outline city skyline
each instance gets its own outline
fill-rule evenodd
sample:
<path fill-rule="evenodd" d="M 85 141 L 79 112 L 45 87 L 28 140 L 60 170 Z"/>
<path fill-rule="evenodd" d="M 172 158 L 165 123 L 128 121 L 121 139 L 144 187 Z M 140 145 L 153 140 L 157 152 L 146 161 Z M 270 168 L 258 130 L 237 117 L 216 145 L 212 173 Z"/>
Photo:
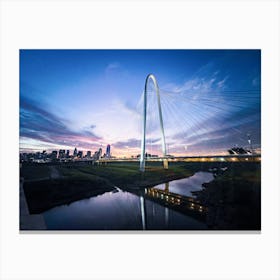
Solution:
<path fill-rule="evenodd" d="M 161 99 L 168 154 L 184 155 L 224 153 L 233 146 L 247 146 L 249 133 L 254 149 L 260 149 L 260 61 L 261 55 L 259 50 L 20 50 L 20 152 L 50 151 L 62 149 L 70 150 L 95 151 L 101 146 L 104 150 L 109 143 L 115 156 L 128 156 L 140 154 L 142 105 L 141 99 L 147 74 L 152 73 L 156 76 L 161 90 Z M 151 93 L 148 97 L 148 112 L 151 112 L 147 125 L 149 129 L 147 133 L 147 152 L 161 155 L 159 126 L 156 114 L 155 94 Z"/>

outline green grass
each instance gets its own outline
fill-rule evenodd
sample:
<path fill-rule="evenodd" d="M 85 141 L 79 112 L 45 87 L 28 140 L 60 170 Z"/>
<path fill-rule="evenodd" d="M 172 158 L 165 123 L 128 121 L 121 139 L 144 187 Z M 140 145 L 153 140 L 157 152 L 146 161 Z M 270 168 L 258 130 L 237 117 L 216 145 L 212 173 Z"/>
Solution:
<path fill-rule="evenodd" d="M 63 177 L 56 179 L 50 179 L 49 175 L 49 167 L 39 165 L 27 166 L 22 169 L 22 173 L 25 179 L 24 189 L 29 209 L 31 213 L 39 213 L 55 206 L 97 195 L 113 190 L 115 185 L 125 190 L 129 190 L 156 185 L 164 182 L 189 176 L 194 172 L 186 169 L 184 165 L 178 165 L 170 166 L 169 170 L 164 170 L 161 165 L 156 165 L 148 166 L 144 173 L 139 171 L 139 166 L 135 164 L 129 164 L 116 164 L 100 166 L 80 165 L 65 166 L 57 164 L 56 168 Z M 40 181 L 34 181 L 31 179 L 41 179 L 48 178 Z"/>
<path fill-rule="evenodd" d="M 70 170 L 63 168 L 59 168 L 59 171 L 64 177 L 56 179 L 50 179 L 38 181 L 25 181 L 24 185 L 24 189 L 30 213 L 34 214 L 43 212 L 55 206 L 66 204 L 82 199 L 102 194 L 105 192 L 112 191 L 114 188 L 111 183 L 107 180 L 98 176 L 80 172 L 77 170 Z"/>
<path fill-rule="evenodd" d="M 218 176 L 214 181 L 204 184 L 205 189 L 198 193 L 198 198 L 208 209 L 207 222 L 210 227 L 214 229 L 220 229 L 261 230 L 261 173 L 260 164 L 257 163 L 253 164 L 246 163 L 244 164 L 234 164 L 223 174 Z"/>
<path fill-rule="evenodd" d="M 25 180 L 35 180 L 50 177 L 50 173 L 49 166 L 45 165 L 35 165 L 37 166 L 31 165 L 22 165 L 22 166 L 20 169 L 20 177 L 24 177 Z"/>
<path fill-rule="evenodd" d="M 88 166 L 78 167 L 74 170 L 70 171 L 79 176 L 84 176 L 84 174 L 88 174 L 97 176 L 107 180 L 111 182 L 112 184 L 124 189 L 131 188 L 135 188 L 149 186 L 172 180 L 190 176 L 195 172 L 188 170 L 184 165 L 178 165 L 170 166 L 169 170 L 164 170 L 162 166 L 158 165 L 150 166 L 147 167 L 144 173 L 139 171 L 139 166 L 135 164 L 109 164 L 102 166 Z"/>
<path fill-rule="evenodd" d="M 199 198 L 204 204 L 209 206 L 209 210 L 214 205 L 214 210 L 218 209 L 226 217 L 216 219 L 224 222 L 218 224 L 210 221 L 214 226 L 221 228 L 230 228 L 231 225 L 236 228 L 240 228 L 248 226 L 248 220 L 251 216 L 252 223 L 251 228 L 259 228 L 260 204 L 260 185 L 261 175 L 259 163 L 222 163 L 178 162 L 169 163 L 169 170 L 164 170 L 161 162 L 148 163 L 144 173 L 139 171 L 139 163 L 133 162 L 129 163 L 109 163 L 106 165 L 95 166 L 89 165 L 56 165 L 56 168 L 63 177 L 58 179 L 50 179 L 49 165 L 24 165 L 21 169 L 21 174 L 25 179 L 24 188 L 29 208 L 32 213 L 39 213 L 55 206 L 63 204 L 104 193 L 113 190 L 115 185 L 124 190 L 132 191 L 145 187 L 151 187 L 166 182 L 191 176 L 198 171 L 206 171 L 210 168 L 227 166 L 229 169 L 222 174 L 218 174 L 217 178 L 212 182 L 206 185 L 205 190 L 199 194 Z M 32 182 L 33 179 L 44 179 L 44 180 Z"/>

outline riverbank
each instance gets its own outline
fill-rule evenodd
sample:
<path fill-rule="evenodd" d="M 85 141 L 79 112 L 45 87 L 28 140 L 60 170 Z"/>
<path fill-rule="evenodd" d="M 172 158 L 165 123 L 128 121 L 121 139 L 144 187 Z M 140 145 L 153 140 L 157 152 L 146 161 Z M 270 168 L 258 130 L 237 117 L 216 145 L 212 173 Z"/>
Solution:
<path fill-rule="evenodd" d="M 192 175 L 196 172 L 196 168 L 189 168 L 183 163 L 169 165 L 169 169 L 163 169 L 161 162 L 150 166 L 147 166 L 145 172 L 139 172 L 139 164 L 130 164 L 113 164 L 102 166 L 97 166 L 93 168 L 89 166 L 75 168 L 74 175 L 77 171 L 84 173 L 93 175 L 109 180 L 111 184 L 118 187 L 123 190 L 129 191 L 130 190 L 135 190 L 148 187 L 178 179 L 188 177 Z M 66 176 L 71 175 L 71 169 L 61 168 L 62 174 Z"/>
<path fill-rule="evenodd" d="M 30 178 L 26 180 L 23 186 L 30 213 L 37 214 L 59 205 L 68 204 L 78 200 L 95 196 L 114 190 L 114 186 L 107 180 L 94 175 L 83 173 L 76 170 L 67 176 L 62 174 L 60 170 L 54 170 L 55 167 L 50 166 L 50 176 L 46 177 L 34 179 Z M 37 167 L 33 167 L 35 172 Z"/>
<path fill-rule="evenodd" d="M 169 170 L 164 170 L 160 162 L 148 165 L 144 173 L 139 171 L 139 165 L 135 163 L 117 163 L 100 166 L 82 165 L 61 165 L 51 166 L 37 165 L 23 166 L 21 170 L 21 176 L 25 178 L 24 189 L 30 213 L 34 214 L 41 213 L 53 207 L 65 204 L 69 204 L 76 201 L 109 192 L 114 190 L 116 185 L 120 189 L 130 192 L 134 192 L 140 189 L 151 187 L 163 183 L 191 176 L 196 172 L 203 171 L 227 169 L 221 174 L 217 171 L 212 171 L 217 173 L 217 177 L 212 183 L 206 184 L 204 190 L 197 193 L 198 199 L 210 209 L 208 223 L 210 228 L 217 229 L 228 229 L 237 226 L 242 228 L 242 223 L 246 226 L 247 217 L 243 222 L 238 222 L 238 219 L 242 221 L 242 215 L 248 217 L 246 211 L 255 217 L 250 229 L 256 229 L 260 228 L 260 163 L 225 163 L 221 162 L 205 163 L 198 162 L 186 163 L 181 162 L 169 164 Z M 259 211 L 256 215 L 247 207 L 254 207 Z M 252 199 L 252 203 L 248 202 L 255 191 L 257 193 Z M 231 220 L 227 217 L 234 217 Z M 248 206 L 244 206 L 247 202 Z"/>
<path fill-rule="evenodd" d="M 175 164 L 165 171 L 160 165 L 155 165 L 148 167 L 144 173 L 139 171 L 139 166 L 135 164 L 113 164 L 104 166 L 56 166 L 24 166 L 21 171 L 21 176 L 25 178 L 24 189 L 30 213 L 35 214 L 43 212 L 53 207 L 74 202 L 75 201 L 99 195 L 114 190 L 115 186 L 128 191 L 147 187 L 151 187 L 155 185 L 173 180 L 187 177 L 193 175 L 195 171 L 190 168 L 188 170 L 184 164 Z"/>
<path fill-rule="evenodd" d="M 46 229 L 46 226 L 43 215 L 38 214 L 32 215 L 29 212 L 24 191 L 23 190 L 23 179 L 21 179 L 20 182 L 20 189 L 19 187 L 20 195 L 20 218 L 19 229 L 22 230 L 38 230 L 38 229 L 42 230 Z"/>
<path fill-rule="evenodd" d="M 237 165 L 233 168 L 216 177 L 216 179 L 208 183 L 203 184 L 204 189 L 196 193 L 198 200 L 209 209 L 206 218 L 206 222 L 209 229 L 230 230 L 261 230 L 261 168 L 259 163 L 254 165 L 248 165 L 246 169 L 241 165 Z"/>

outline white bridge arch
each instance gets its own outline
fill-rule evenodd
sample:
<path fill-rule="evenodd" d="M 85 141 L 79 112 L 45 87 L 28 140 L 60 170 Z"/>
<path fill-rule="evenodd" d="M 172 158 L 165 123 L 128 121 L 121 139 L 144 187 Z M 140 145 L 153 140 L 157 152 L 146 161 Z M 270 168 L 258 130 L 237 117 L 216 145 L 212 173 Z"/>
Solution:
<path fill-rule="evenodd" d="M 145 84 L 144 96 L 143 121 L 143 125 L 141 146 L 140 165 L 140 171 L 144 172 L 145 170 L 145 157 L 146 137 L 146 121 L 147 101 L 147 92 L 148 84 L 149 80 L 152 80 L 154 85 L 157 97 L 158 105 L 159 116 L 161 132 L 162 148 L 163 157 L 167 156 L 166 155 L 166 147 L 164 129 L 163 125 L 162 112 L 160 98 L 159 88 L 155 77 L 153 74 L 149 74 L 146 79 Z"/>

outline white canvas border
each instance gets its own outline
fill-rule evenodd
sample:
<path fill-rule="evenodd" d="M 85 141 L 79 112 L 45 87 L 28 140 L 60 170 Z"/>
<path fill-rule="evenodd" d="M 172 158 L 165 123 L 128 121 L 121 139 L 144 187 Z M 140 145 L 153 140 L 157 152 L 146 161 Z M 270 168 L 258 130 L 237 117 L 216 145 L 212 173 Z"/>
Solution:
<path fill-rule="evenodd" d="M 0 200 L 1 255 L 0 279 L 7 279 L 255 279 L 279 279 L 279 232 L 279 113 L 279 1 L 93 1 L 5 1 L 1 2 L 1 135 L 1 185 Z M 226 48 L 236 49 L 250 48 L 262 50 L 262 230 L 260 234 L 236 233 L 217 233 L 199 234 L 195 232 L 179 234 L 71 234 L 64 233 L 38 234 L 19 234 L 18 227 L 18 91 L 19 50 L 24 48 L 80 48 L 181 48 L 185 49 Z"/>

